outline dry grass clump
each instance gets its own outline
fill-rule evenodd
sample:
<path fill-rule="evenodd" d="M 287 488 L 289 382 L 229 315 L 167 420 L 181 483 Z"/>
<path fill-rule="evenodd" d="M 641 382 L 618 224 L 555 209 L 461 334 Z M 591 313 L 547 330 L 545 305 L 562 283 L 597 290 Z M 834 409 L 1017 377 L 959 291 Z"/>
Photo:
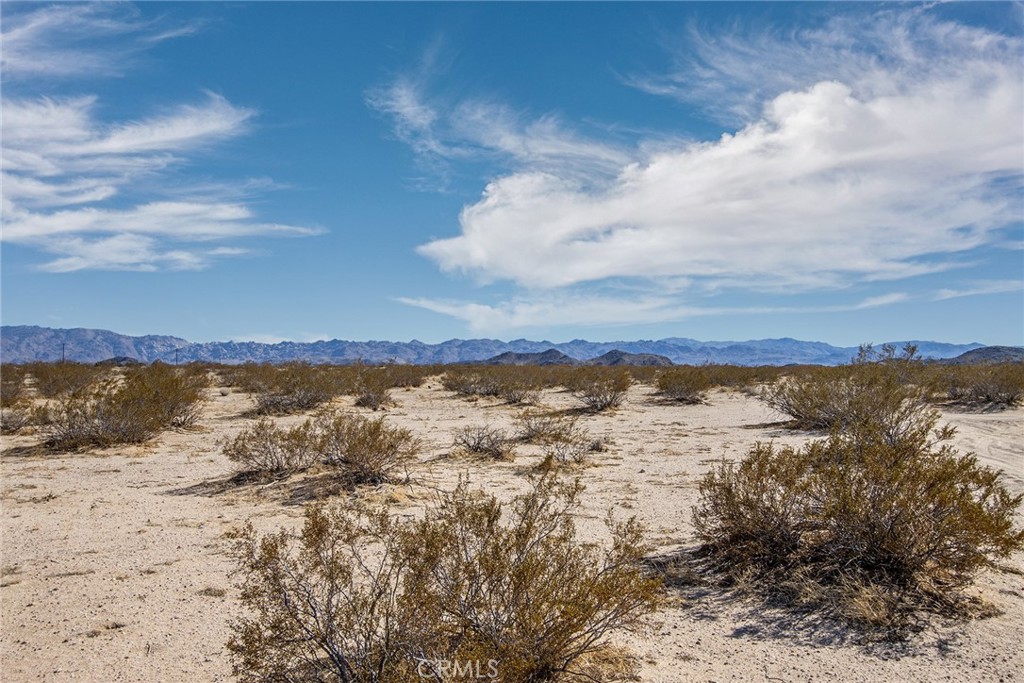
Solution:
<path fill-rule="evenodd" d="M 626 394 L 632 383 L 632 377 L 628 369 L 609 367 L 585 367 L 576 369 L 567 380 L 567 386 L 583 404 L 587 410 L 594 412 L 600 412 L 617 407 L 624 401 Z"/>
<path fill-rule="evenodd" d="M 66 451 L 89 447 L 104 447 L 116 444 L 145 442 L 169 428 L 187 429 L 194 426 L 198 419 L 208 381 L 205 375 L 161 364 L 128 369 L 122 379 L 108 379 L 95 388 L 83 390 L 60 399 L 49 412 L 46 428 L 49 432 L 47 445 L 56 450 Z"/>
<path fill-rule="evenodd" d="M 324 412 L 290 429 L 279 428 L 269 419 L 262 419 L 223 445 L 223 452 L 230 460 L 239 463 L 241 471 L 248 473 L 289 474 L 320 464 L 331 468 L 351 484 L 379 484 L 394 480 L 398 469 L 405 466 L 418 451 L 419 443 L 408 430 L 387 425 L 382 418 L 374 419 L 334 412 Z"/>
<path fill-rule="evenodd" d="M 487 425 L 481 426 L 467 426 L 456 431 L 454 435 L 454 444 L 456 449 L 467 454 L 487 457 L 498 460 L 514 460 L 515 450 L 514 439 L 504 430 Z"/>
<path fill-rule="evenodd" d="M 83 392 L 97 383 L 108 374 L 107 369 L 96 365 L 73 362 L 45 362 L 37 361 L 23 366 L 33 380 L 36 391 L 42 398 L 55 398 Z"/>
<path fill-rule="evenodd" d="M 227 646 L 240 681 L 332 680 L 356 683 L 412 681 L 431 676 L 446 680 L 493 672 L 501 680 L 543 683 L 577 675 L 587 657 L 606 648 L 610 632 L 633 627 L 659 605 L 659 583 L 645 574 L 639 564 L 646 550 L 641 527 L 633 520 L 609 525 L 613 543 L 604 548 L 578 542 L 572 516 L 579 504 L 580 484 L 562 485 L 546 477 L 506 506 L 464 484 L 439 499 L 422 520 L 404 525 L 384 512 L 365 512 L 350 502 L 331 508 L 310 506 L 300 535 L 283 530 L 260 538 L 250 524 L 240 533 L 236 550 L 242 574 L 241 599 L 249 613 L 232 624 L 233 634 Z"/>
<path fill-rule="evenodd" d="M 980 465 L 973 454 L 961 455 L 944 442 L 952 431 L 931 432 L 937 420 L 930 416 L 895 438 L 877 425 L 856 425 L 846 433 L 839 432 L 799 449 L 757 444 L 738 465 L 724 462 L 706 475 L 700 483 L 700 501 L 694 512 L 694 523 L 712 567 L 734 581 L 751 582 L 758 589 L 802 607 L 823 609 L 829 614 L 890 636 L 904 633 L 921 610 L 963 615 L 967 604 L 961 593 L 980 569 L 995 567 L 996 560 L 1024 547 L 1024 531 L 1013 529 L 1013 515 L 1023 496 L 1011 496 L 1001 481 L 1001 473 Z"/>
<path fill-rule="evenodd" d="M 656 380 L 656 387 L 660 394 L 674 401 L 689 404 L 697 404 L 706 402 L 706 392 L 715 385 L 707 368 L 696 366 L 677 366 L 659 373 Z"/>
<path fill-rule="evenodd" d="M 985 407 L 990 406 L 1013 406 L 1024 402 L 1024 364 L 1018 363 L 1002 363 L 1004 364 L 948 366 L 942 369 L 937 381 L 941 383 L 950 402 L 961 405 Z"/>

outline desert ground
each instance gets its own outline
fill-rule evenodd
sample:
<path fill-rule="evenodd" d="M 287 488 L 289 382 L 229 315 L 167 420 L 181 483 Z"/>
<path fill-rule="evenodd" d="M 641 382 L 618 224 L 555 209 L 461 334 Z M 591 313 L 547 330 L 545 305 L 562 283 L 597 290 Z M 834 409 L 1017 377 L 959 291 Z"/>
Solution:
<path fill-rule="evenodd" d="M 253 422 L 243 415 L 254 403 L 250 395 L 212 387 L 197 430 L 165 433 L 150 444 L 58 455 L 32 448 L 39 435 L 3 436 L 0 676 L 5 681 L 230 681 L 232 668 L 225 649 L 231 621 L 241 614 L 228 534 L 249 519 L 262 531 L 300 524 L 306 502 L 325 492 L 324 480 L 309 476 L 268 483 L 235 483 L 235 465 L 222 454 L 220 443 Z M 672 600 L 637 633 L 616 633 L 613 641 L 631 649 L 640 660 L 640 680 L 661 683 L 709 681 L 1024 681 L 1024 558 L 1019 554 L 1008 562 L 1014 573 L 983 573 L 971 591 L 1000 608 L 1002 614 L 966 623 L 936 621 L 902 646 L 866 644 L 842 628 L 765 609 L 761 603 L 706 588 L 667 587 Z M 633 385 L 625 403 L 614 412 L 581 416 L 581 425 L 609 443 L 607 450 L 593 454 L 592 465 L 573 473 L 587 486 L 577 524 L 582 539 L 602 540 L 609 508 L 620 518 L 635 515 L 646 525 L 650 543 L 662 554 L 695 544 L 690 518 L 700 476 L 722 458 L 739 459 L 757 440 L 796 445 L 816 436 L 783 428 L 780 416 L 751 395 L 727 390 L 712 391 L 707 405 L 677 405 L 660 400 L 649 385 Z M 392 392 L 397 403 L 384 412 L 389 423 L 410 429 L 424 444 L 406 482 L 347 493 L 387 506 L 394 515 L 414 517 L 442 490 L 454 488 L 460 476 L 504 499 L 523 491 L 540 456 L 537 446 L 519 446 L 511 463 L 451 457 L 453 432 L 463 426 L 489 424 L 510 429 L 522 408 L 493 399 L 468 400 L 447 392 L 434 377 L 418 388 Z M 1006 484 L 1014 494 L 1024 492 L 1024 408 L 994 412 L 943 412 L 943 420 L 958 428 L 953 445 L 1004 471 Z M 548 389 L 540 401 L 551 410 L 578 405 L 570 393 Z M 335 402 L 342 410 L 372 415 L 345 396 Z M 275 419 L 285 425 L 300 422 L 303 415 Z"/>

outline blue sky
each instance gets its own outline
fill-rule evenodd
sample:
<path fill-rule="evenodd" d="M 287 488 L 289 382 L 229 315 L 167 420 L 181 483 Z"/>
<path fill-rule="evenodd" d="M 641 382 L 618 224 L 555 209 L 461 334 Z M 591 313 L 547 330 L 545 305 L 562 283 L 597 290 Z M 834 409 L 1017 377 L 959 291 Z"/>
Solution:
<path fill-rule="evenodd" d="M 1022 345 L 1024 332 L 1024 11 L 1019 3 L 935 4 L 731 3 L 2 3 L 3 153 L 2 323 L 104 328 L 130 334 L 172 334 L 192 340 L 443 339 L 458 337 L 610 340 L 682 336 L 708 340 L 790 336 L 845 345 L 903 339 Z"/>

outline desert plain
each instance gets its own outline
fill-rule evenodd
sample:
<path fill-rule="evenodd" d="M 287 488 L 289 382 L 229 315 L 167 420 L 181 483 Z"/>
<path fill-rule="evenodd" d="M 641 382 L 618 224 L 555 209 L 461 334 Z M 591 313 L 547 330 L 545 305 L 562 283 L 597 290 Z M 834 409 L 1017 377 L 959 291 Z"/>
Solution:
<path fill-rule="evenodd" d="M 40 451 L 38 434 L 5 435 L 0 459 L 2 518 L 0 677 L 4 681 L 225 681 L 233 679 L 226 647 L 231 621 L 242 615 L 230 535 L 248 520 L 263 531 L 300 526 L 305 504 L 324 496 L 357 496 L 399 517 L 416 518 L 440 491 L 454 488 L 460 478 L 505 500 L 525 490 L 542 454 L 537 446 L 519 445 L 512 461 L 485 461 L 453 455 L 453 435 L 459 428 L 486 424 L 511 430 L 523 407 L 488 398 L 467 399 L 445 390 L 436 376 L 417 388 L 393 390 L 394 405 L 377 412 L 355 406 L 351 397 L 334 399 L 338 410 L 366 415 L 385 415 L 388 423 L 409 429 L 423 444 L 404 482 L 346 491 L 315 475 L 263 482 L 239 482 L 234 464 L 222 453 L 222 443 L 252 423 L 253 396 L 212 385 L 196 429 L 166 432 L 151 443 L 66 454 Z M 751 681 L 975 682 L 1024 680 L 1024 557 L 1019 553 L 1005 562 L 1008 572 L 983 572 L 969 592 L 998 607 L 998 615 L 966 622 L 932 618 L 925 629 L 900 644 L 868 642 L 838 625 L 767 608 L 762 602 L 709 587 L 667 585 L 668 603 L 637 632 L 613 634 L 612 640 L 637 656 L 639 680 L 653 683 Z M 751 394 L 715 389 L 702 406 L 664 402 L 648 384 L 634 384 L 622 406 L 611 412 L 580 415 L 580 424 L 607 447 L 593 454 L 589 465 L 561 476 L 578 476 L 586 488 L 576 522 L 581 540 L 602 541 L 609 509 L 618 519 L 636 515 L 657 555 L 695 545 L 691 516 L 701 475 L 723 458 L 739 460 L 756 441 L 798 445 L 821 435 L 787 429 L 781 416 Z M 942 410 L 942 421 L 957 428 L 952 443 L 960 452 L 975 452 L 982 463 L 1003 470 L 1005 484 L 1013 494 L 1024 493 L 1024 407 L 996 411 Z M 539 398 L 544 410 L 570 410 L 579 405 L 570 392 L 548 389 Z M 274 418 L 281 425 L 297 424 L 305 415 Z"/>

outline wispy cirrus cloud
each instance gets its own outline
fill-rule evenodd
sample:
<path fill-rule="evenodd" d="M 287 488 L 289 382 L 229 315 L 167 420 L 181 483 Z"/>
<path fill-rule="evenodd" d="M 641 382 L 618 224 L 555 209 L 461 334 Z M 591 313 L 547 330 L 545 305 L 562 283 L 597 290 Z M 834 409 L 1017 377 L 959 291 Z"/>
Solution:
<path fill-rule="evenodd" d="M 822 306 L 736 306 L 690 305 L 682 303 L 676 298 L 648 292 L 630 296 L 613 296 L 576 292 L 559 291 L 530 296 L 522 296 L 495 305 L 425 298 L 399 298 L 402 303 L 450 316 L 465 322 L 473 333 L 494 334 L 534 328 L 547 328 L 566 325 L 585 326 L 619 326 L 684 321 L 703 317 L 781 314 L 838 313 L 871 309 L 908 301 L 913 297 L 900 291 L 841 304 Z"/>
<path fill-rule="evenodd" d="M 130 58 L 157 43 L 194 34 L 201 26 L 195 23 L 168 26 L 162 22 L 145 21 L 129 3 L 97 3 L 55 4 L 18 12 L 5 9 L 2 35 L 3 48 L 0 63 L 6 81 L 38 78 L 61 79 L 76 77 L 98 77 L 119 75 L 130 62 Z"/>
<path fill-rule="evenodd" d="M 836 18 L 817 28 L 783 35 L 772 31 L 689 36 L 687 68 L 633 85 L 702 105 L 743 123 L 714 140 L 660 146 L 653 152 L 615 149 L 593 140 L 584 145 L 561 127 L 552 130 L 542 149 L 558 149 L 556 139 L 580 154 L 509 154 L 501 126 L 479 128 L 482 141 L 453 124 L 454 139 L 504 151 L 514 162 L 460 213 L 460 234 L 426 243 L 418 250 L 445 271 L 468 276 L 481 284 L 510 280 L 531 294 L 497 306 L 409 299 L 405 302 L 464 319 L 477 331 L 550 319 L 552 324 L 572 324 L 573 311 L 561 305 L 546 306 L 544 296 L 557 300 L 567 291 L 628 279 L 640 290 L 629 300 L 579 300 L 577 311 L 592 323 L 659 322 L 718 310 L 700 302 L 722 289 L 794 293 L 832 290 L 956 270 L 969 264 L 971 253 L 1007 242 L 1007 231 L 1020 222 L 1024 184 L 1024 79 L 1022 38 L 934 18 L 926 10 L 912 6 Z M 883 295 L 878 306 L 907 300 Z M 685 283 L 664 298 L 667 283 Z"/>
<path fill-rule="evenodd" d="M 454 101 L 430 91 L 433 77 L 429 69 L 421 66 L 415 73 L 402 75 L 387 84 L 370 90 L 366 97 L 367 105 L 391 119 L 395 137 L 408 145 L 416 154 L 422 170 L 434 174 L 442 187 L 451 175 L 453 163 L 482 160 L 496 161 L 512 168 L 543 170 L 570 176 L 580 181 L 592 181 L 602 174 L 613 177 L 621 167 L 631 161 L 633 152 L 622 145 L 581 134 L 553 113 L 534 115 L 482 96 Z"/>
<path fill-rule="evenodd" d="M 204 269 L 218 259 L 249 253 L 249 248 L 234 246 L 213 247 L 200 244 L 263 235 L 314 235 L 320 229 L 260 221 L 244 199 L 257 187 L 273 186 L 267 179 L 211 182 L 206 180 L 164 191 L 156 181 L 162 172 L 191 160 L 209 148 L 249 133 L 257 113 L 209 91 L 195 103 L 179 103 L 149 117 L 131 121 L 100 119 L 98 97 L 91 95 L 52 97 L 21 87 L 18 95 L 3 99 L 2 198 L 5 243 L 28 245 L 53 256 L 38 267 L 47 272 L 67 272 L 86 269 L 151 271 Z M 122 6 L 88 5 L 46 7 L 5 17 L 4 74 L 25 75 L 41 69 L 45 76 L 71 78 L 79 74 L 69 60 L 92 66 L 110 63 L 125 50 L 141 49 L 144 45 L 190 34 L 193 27 L 168 27 L 141 20 Z M 78 42 L 88 46 L 82 55 L 67 51 Z M 131 37 L 127 46 L 122 39 L 96 44 L 97 37 L 118 38 Z"/>

